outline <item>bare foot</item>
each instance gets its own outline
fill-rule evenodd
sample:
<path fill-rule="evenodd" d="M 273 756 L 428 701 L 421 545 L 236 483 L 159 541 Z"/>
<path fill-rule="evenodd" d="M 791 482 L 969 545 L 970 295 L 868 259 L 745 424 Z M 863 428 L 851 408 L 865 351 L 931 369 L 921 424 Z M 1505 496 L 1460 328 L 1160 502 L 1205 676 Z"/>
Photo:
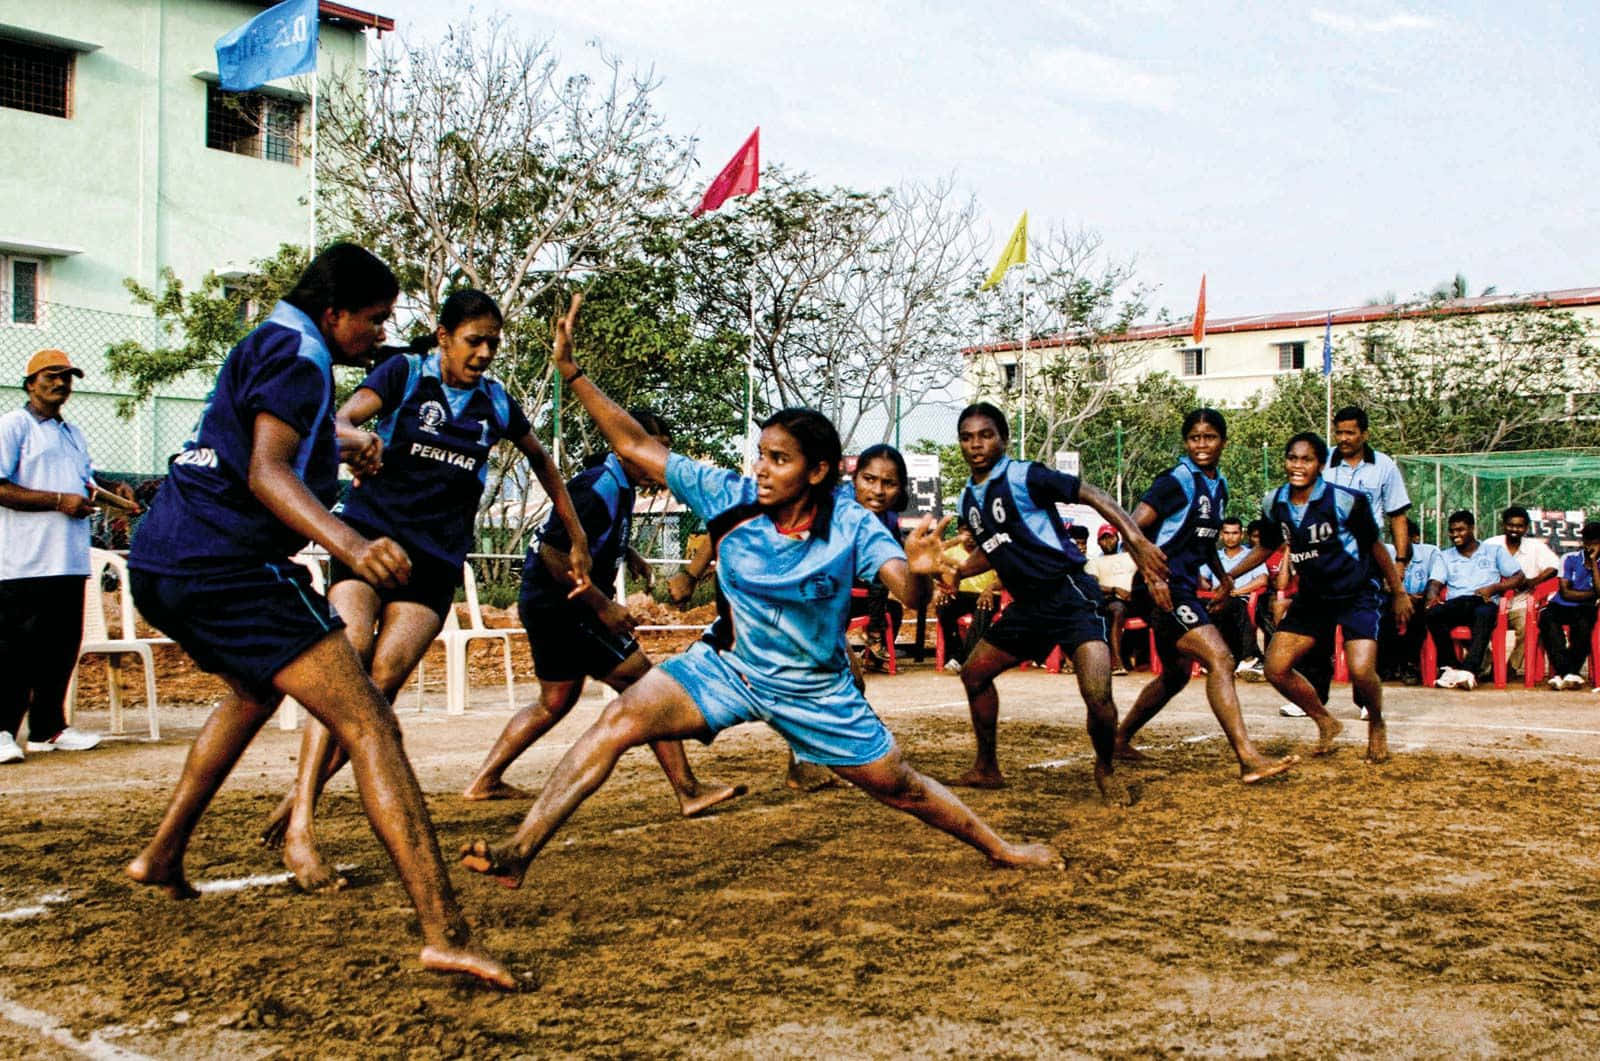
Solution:
<path fill-rule="evenodd" d="M 825 788 L 836 787 L 841 784 L 839 778 L 825 767 L 792 759 L 786 775 L 786 785 L 795 791 L 812 792 Z"/>
<path fill-rule="evenodd" d="M 528 863 L 504 852 L 496 852 L 487 841 L 480 839 L 462 845 L 459 851 L 461 864 L 472 871 L 492 877 L 504 886 L 513 889 L 519 888 L 525 875 Z"/>
<path fill-rule="evenodd" d="M 1040 869 L 1065 870 L 1065 859 L 1053 848 L 1044 844 L 1006 844 L 1002 851 L 990 856 L 991 865 L 997 868 Z"/>
<path fill-rule="evenodd" d="M 348 886 L 348 880 L 334 871 L 322 858 L 313 840 L 303 836 L 286 836 L 283 849 L 282 860 L 285 867 L 289 870 L 298 889 L 308 894 L 326 891 L 339 891 Z"/>
<path fill-rule="evenodd" d="M 1130 745 L 1118 743 L 1114 751 L 1114 759 L 1125 762 L 1144 763 L 1150 760 L 1149 756 Z"/>
<path fill-rule="evenodd" d="M 483 784 L 476 780 L 462 793 L 462 798 L 469 801 L 506 800 L 532 800 L 533 794 L 499 780 L 490 784 Z"/>
<path fill-rule="evenodd" d="M 1365 761 L 1369 763 L 1376 764 L 1387 762 L 1390 756 L 1387 744 L 1386 723 L 1381 720 L 1369 721 L 1368 745 Z"/>
<path fill-rule="evenodd" d="M 745 794 L 748 790 L 747 786 L 741 784 L 730 786 L 724 785 L 708 787 L 704 785 L 699 786 L 697 793 L 692 796 L 679 795 L 681 814 L 686 818 L 693 817 L 718 804 Z"/>
<path fill-rule="evenodd" d="M 1127 786 L 1115 774 L 1111 765 L 1096 762 L 1094 769 L 1094 779 L 1103 801 L 1107 806 L 1130 807 L 1133 802 L 1132 796 Z"/>
<path fill-rule="evenodd" d="M 1289 755 L 1280 760 L 1274 761 L 1263 758 L 1246 766 L 1241 765 L 1241 783 L 1248 785 L 1284 774 L 1302 761 L 1300 755 Z"/>
<path fill-rule="evenodd" d="M 947 782 L 951 786 L 993 790 L 1007 788 L 1007 783 L 997 768 L 985 768 L 976 766 L 958 777 Z"/>
<path fill-rule="evenodd" d="M 1332 753 L 1337 750 L 1333 742 L 1343 730 L 1343 724 L 1331 715 L 1326 713 L 1315 719 L 1319 732 L 1319 738 L 1312 754 L 1316 756 L 1324 756 Z"/>
<path fill-rule="evenodd" d="M 141 884 L 161 889 L 171 898 L 181 900 L 197 899 L 201 893 L 185 879 L 180 866 L 161 865 L 146 853 L 142 853 L 125 867 L 125 871 L 131 879 Z"/>
<path fill-rule="evenodd" d="M 497 961 L 489 957 L 464 948 L 431 945 L 423 948 L 420 955 L 421 962 L 425 967 L 435 971 L 460 973 L 475 977 L 495 986 L 508 990 L 514 990 L 519 986 L 510 971 Z"/>

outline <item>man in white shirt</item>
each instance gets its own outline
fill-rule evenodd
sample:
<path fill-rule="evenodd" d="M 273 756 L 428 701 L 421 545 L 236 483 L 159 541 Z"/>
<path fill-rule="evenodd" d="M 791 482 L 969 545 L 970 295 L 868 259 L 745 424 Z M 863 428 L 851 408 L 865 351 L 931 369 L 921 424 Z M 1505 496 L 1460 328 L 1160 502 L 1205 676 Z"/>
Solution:
<path fill-rule="evenodd" d="M 23 381 L 26 406 L 0 416 L 0 672 L 6 679 L 0 686 L 0 763 L 21 762 L 25 753 L 16 740 L 24 715 L 28 718 L 27 752 L 78 751 L 96 747 L 100 736 L 67 727 L 64 714 L 65 695 L 82 639 L 84 583 L 89 574 L 91 496 L 98 490 L 83 433 L 62 419 L 60 409 L 71 395 L 73 378 L 84 375 L 63 351 L 42 349 L 29 360 Z M 132 502 L 132 491 L 123 483 L 109 491 Z"/>
<path fill-rule="evenodd" d="M 1540 583 L 1555 576 L 1561 564 L 1560 558 L 1540 539 L 1527 537 L 1531 524 L 1529 511 L 1519 504 L 1504 509 L 1501 525 L 1503 534 L 1485 540 L 1484 545 L 1499 545 L 1517 561 L 1527 580 L 1524 588 L 1515 594 L 1508 611 L 1508 624 L 1515 639 L 1510 648 L 1508 661 L 1511 669 L 1519 672 L 1523 669 L 1525 636 L 1528 607 L 1533 589 Z"/>
<path fill-rule="evenodd" d="M 1104 599 L 1103 609 L 1108 622 L 1114 676 L 1127 674 L 1129 662 L 1122 652 L 1122 636 L 1131 605 L 1133 582 L 1137 568 L 1131 555 L 1119 550 L 1120 538 L 1115 528 L 1109 524 L 1099 526 L 1097 540 L 1101 553 L 1087 561 L 1085 571 L 1098 582 Z"/>

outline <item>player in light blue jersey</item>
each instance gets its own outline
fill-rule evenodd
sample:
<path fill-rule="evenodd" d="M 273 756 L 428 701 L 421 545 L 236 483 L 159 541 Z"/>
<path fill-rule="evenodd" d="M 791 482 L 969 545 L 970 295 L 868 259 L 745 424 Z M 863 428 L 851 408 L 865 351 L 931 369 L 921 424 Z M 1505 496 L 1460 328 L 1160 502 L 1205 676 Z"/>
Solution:
<path fill-rule="evenodd" d="M 392 701 L 444 626 L 461 582 L 493 450 L 505 439 L 526 457 L 552 504 L 552 518 L 577 535 L 560 559 L 581 589 L 586 588 L 590 557 L 583 526 L 553 460 L 537 440 L 522 409 L 488 373 L 500 345 L 503 317 L 492 297 L 473 289 L 462 289 L 445 298 L 434 335 L 378 365 L 336 413 L 336 426 L 344 458 L 358 477 L 334 512 L 346 523 L 368 537 L 392 537 L 411 557 L 411 577 L 404 586 L 385 586 L 368 580 L 337 557 L 331 558 L 328 597 L 379 690 Z M 261 839 L 269 846 L 282 845 L 283 861 L 301 890 L 339 889 L 347 883 L 321 857 L 313 831 L 314 810 L 324 786 L 348 758 L 313 717 L 304 726 L 297 780 L 267 823 Z M 360 427 L 376 419 L 375 431 Z"/>
<path fill-rule="evenodd" d="M 572 359 L 571 330 L 582 298 L 577 296 L 557 327 L 552 362 L 618 455 L 666 482 L 673 493 L 708 521 L 718 558 L 718 619 L 694 647 L 649 672 L 612 702 L 562 759 L 521 826 L 505 846 L 477 840 L 462 848 L 463 864 L 517 888 L 532 860 L 566 819 L 604 782 L 625 750 L 654 740 L 694 738 L 708 742 L 720 731 L 743 722 L 764 721 L 782 735 L 801 758 L 830 768 L 880 801 L 914 815 L 982 851 L 996 865 L 1036 868 L 1061 867 L 1059 855 L 1047 846 L 1008 843 L 943 786 L 913 770 L 851 679 L 844 630 L 852 580 L 880 577 L 897 597 L 914 605 L 927 591 L 926 576 L 942 569 L 942 542 L 928 517 L 909 535 L 903 550 L 874 515 L 859 505 L 835 502 L 842 448 L 832 423 L 811 409 L 783 410 L 764 423 L 753 478 L 671 453 L 598 389 Z"/>

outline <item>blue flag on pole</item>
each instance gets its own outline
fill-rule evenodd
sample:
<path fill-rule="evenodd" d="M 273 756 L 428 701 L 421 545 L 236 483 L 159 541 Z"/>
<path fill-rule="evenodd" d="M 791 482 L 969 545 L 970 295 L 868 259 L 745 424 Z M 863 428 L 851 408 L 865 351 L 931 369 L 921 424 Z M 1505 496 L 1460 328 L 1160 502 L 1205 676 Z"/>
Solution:
<path fill-rule="evenodd" d="M 1325 377 L 1331 376 L 1333 368 L 1333 352 L 1331 342 L 1331 311 L 1326 318 L 1324 341 L 1322 355 L 1322 372 Z"/>
<path fill-rule="evenodd" d="M 247 91 L 275 79 L 315 71 L 317 59 L 318 0 L 284 0 L 216 41 L 217 64 L 221 88 L 228 91 Z"/>

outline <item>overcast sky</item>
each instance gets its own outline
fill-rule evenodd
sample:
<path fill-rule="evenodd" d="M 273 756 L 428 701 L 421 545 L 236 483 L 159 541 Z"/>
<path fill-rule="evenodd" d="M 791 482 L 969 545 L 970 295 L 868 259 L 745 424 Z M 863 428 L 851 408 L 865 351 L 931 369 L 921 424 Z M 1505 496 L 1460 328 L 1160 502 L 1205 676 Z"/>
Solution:
<path fill-rule="evenodd" d="M 1154 302 L 1181 317 L 1192 311 L 1200 274 L 1207 273 L 1209 316 L 1344 307 L 1390 291 L 1406 297 L 1463 271 L 1475 289 L 1494 283 L 1504 293 L 1600 285 L 1600 47 L 1595 3 L 1479 2 L 1386 4 L 1377 0 L 1237 3 L 1166 0 L 1020 0 L 1012 4 L 731 0 L 499 0 L 475 5 L 478 15 L 503 11 L 522 32 L 552 38 L 559 53 L 581 64 L 591 40 L 659 77 L 658 104 L 674 131 L 698 137 L 701 176 L 708 181 L 757 124 L 764 158 L 829 182 L 865 188 L 952 175 L 977 196 L 997 254 L 1023 208 L 1036 235 L 1055 223 L 1096 229 L 1112 252 L 1136 257 L 1140 276 L 1158 287 Z M 431 35 L 467 6 L 430 0 L 368 0 L 410 35 Z"/>

